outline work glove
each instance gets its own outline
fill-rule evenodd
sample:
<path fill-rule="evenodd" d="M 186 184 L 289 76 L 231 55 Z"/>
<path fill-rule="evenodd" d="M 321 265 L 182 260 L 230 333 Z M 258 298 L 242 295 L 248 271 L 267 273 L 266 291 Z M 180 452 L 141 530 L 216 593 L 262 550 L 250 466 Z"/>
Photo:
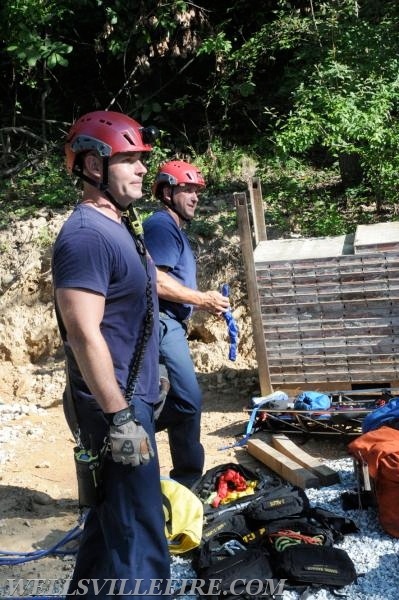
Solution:
<path fill-rule="evenodd" d="M 141 423 L 134 417 L 134 412 L 130 406 L 115 413 L 109 414 L 107 416 L 110 422 L 109 440 L 112 458 L 115 462 L 133 466 L 137 466 L 141 464 L 147 464 L 154 455 L 154 451 L 147 433 Z"/>
<path fill-rule="evenodd" d="M 162 412 L 166 399 L 168 393 L 170 388 L 170 384 L 168 374 L 165 365 L 161 364 L 159 366 L 159 377 L 160 381 L 159 390 L 159 396 L 158 403 L 155 404 L 154 409 L 154 419 L 157 420 Z"/>

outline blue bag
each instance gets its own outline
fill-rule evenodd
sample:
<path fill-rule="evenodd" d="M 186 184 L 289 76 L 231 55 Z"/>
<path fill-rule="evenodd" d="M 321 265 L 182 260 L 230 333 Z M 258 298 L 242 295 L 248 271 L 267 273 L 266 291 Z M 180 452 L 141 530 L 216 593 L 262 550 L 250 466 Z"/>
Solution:
<path fill-rule="evenodd" d="M 399 419 L 399 398 L 395 397 L 383 406 L 376 409 L 366 415 L 362 423 L 362 432 L 365 433 L 377 429 L 384 424 L 386 424 L 390 421 L 395 419 Z"/>
<path fill-rule="evenodd" d="M 321 393 L 319 392 L 307 391 L 303 392 L 297 396 L 294 405 L 294 409 L 299 410 L 306 410 L 313 411 L 326 410 L 330 409 L 331 405 L 331 398 L 326 394 Z"/>

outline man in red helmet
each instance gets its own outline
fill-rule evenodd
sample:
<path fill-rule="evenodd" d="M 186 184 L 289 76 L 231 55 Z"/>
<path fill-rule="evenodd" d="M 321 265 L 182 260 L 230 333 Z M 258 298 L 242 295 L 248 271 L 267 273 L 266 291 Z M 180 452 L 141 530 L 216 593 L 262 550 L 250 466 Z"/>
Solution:
<path fill-rule="evenodd" d="M 166 366 L 170 382 L 170 389 L 163 409 L 156 423 L 157 431 L 167 428 L 173 465 L 170 477 L 189 487 L 201 476 L 204 464 L 204 451 L 200 439 L 200 425 L 202 396 L 193 365 L 186 336 L 186 324 L 191 315 L 194 306 L 221 316 L 229 307 L 228 299 L 217 291 L 200 292 L 197 288 L 195 259 L 183 227 L 193 219 L 198 202 L 198 193 L 206 184 L 199 169 L 192 164 L 182 161 L 170 161 L 160 167 L 152 188 L 153 193 L 163 204 L 163 210 L 157 211 L 144 222 L 144 235 L 147 248 L 158 269 L 158 280 L 157 285 L 160 309 L 160 362 Z"/>
<path fill-rule="evenodd" d="M 154 263 L 146 256 L 142 240 L 122 214 L 142 195 L 142 180 L 147 171 L 141 158 L 152 149 L 153 129 L 141 127 L 136 121 L 119 112 L 95 111 L 81 117 L 72 127 L 65 146 L 68 171 L 83 179 L 83 197 L 63 226 L 54 245 L 53 258 L 53 274 L 56 312 L 63 341 L 70 384 L 64 398 L 68 423 L 75 430 L 77 442 L 85 453 L 80 458 L 99 454 L 108 440 L 103 465 L 103 497 L 94 502 L 86 518 L 75 569 L 67 597 L 84 594 L 90 600 L 117 595 L 139 598 L 145 592 L 152 599 L 164 591 L 170 574 L 170 560 L 165 535 L 158 459 L 156 453 L 154 423 L 154 406 L 158 401 L 158 363 L 159 351 L 158 328 L 158 304 Z M 154 580 L 163 581 L 154 592 Z"/>

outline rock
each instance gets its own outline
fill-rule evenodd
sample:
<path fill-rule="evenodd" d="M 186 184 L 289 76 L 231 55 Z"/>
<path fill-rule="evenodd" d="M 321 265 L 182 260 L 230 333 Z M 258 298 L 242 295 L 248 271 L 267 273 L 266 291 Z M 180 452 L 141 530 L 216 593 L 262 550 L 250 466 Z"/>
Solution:
<path fill-rule="evenodd" d="M 32 501 L 37 504 L 44 506 L 51 505 L 54 501 L 49 495 L 44 492 L 36 491 L 35 491 L 32 496 Z"/>

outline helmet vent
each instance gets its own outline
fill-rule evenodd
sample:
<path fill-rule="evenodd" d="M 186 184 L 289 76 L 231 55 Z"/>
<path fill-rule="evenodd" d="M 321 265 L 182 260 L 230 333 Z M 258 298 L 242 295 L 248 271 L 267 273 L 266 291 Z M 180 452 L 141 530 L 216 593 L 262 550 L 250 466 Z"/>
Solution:
<path fill-rule="evenodd" d="M 131 137 L 127 134 L 125 134 L 127 133 L 123 134 L 123 136 L 130 145 L 134 146 L 135 144 Z"/>

